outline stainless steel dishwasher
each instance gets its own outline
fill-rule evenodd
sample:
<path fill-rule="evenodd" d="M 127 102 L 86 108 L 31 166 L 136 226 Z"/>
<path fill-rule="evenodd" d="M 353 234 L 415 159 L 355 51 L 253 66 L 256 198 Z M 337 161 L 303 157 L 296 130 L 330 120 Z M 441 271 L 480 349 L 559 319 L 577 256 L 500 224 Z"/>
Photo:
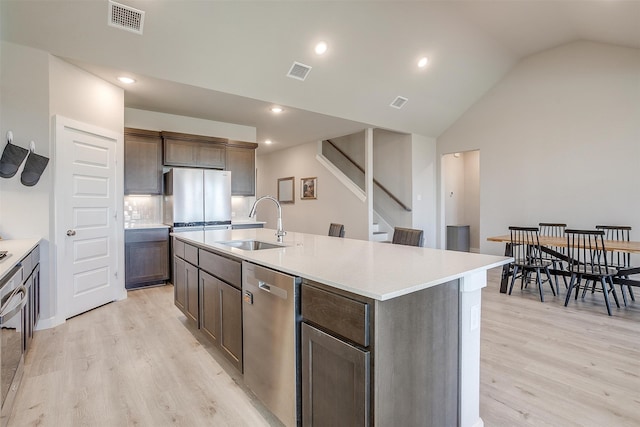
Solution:
<path fill-rule="evenodd" d="M 244 261 L 242 266 L 243 270 L 242 294 L 243 298 L 243 340 L 244 380 L 249 389 L 265 404 L 267 408 L 287 426 L 295 426 L 300 424 L 300 387 L 297 351 L 299 341 L 300 291 L 301 278 L 292 276 Z"/>

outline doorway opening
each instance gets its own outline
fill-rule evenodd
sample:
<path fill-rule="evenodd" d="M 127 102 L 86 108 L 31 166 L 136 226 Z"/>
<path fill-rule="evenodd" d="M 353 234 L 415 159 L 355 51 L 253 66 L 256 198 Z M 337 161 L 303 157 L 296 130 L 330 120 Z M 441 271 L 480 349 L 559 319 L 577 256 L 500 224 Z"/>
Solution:
<path fill-rule="evenodd" d="M 480 150 L 452 153 L 443 155 L 441 161 L 442 205 L 442 247 L 447 249 L 466 250 L 478 253 L 480 249 Z"/>

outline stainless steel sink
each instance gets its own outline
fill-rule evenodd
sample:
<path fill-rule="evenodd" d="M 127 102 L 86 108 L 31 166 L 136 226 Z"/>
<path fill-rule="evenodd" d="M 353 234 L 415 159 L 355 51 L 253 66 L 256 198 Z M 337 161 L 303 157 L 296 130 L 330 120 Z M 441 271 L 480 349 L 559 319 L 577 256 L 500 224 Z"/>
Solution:
<path fill-rule="evenodd" d="M 221 244 L 233 247 L 244 250 L 251 250 L 249 251 L 258 250 L 278 248 L 283 248 L 284 246 L 256 240 L 234 240 L 236 241 L 219 242 Z"/>

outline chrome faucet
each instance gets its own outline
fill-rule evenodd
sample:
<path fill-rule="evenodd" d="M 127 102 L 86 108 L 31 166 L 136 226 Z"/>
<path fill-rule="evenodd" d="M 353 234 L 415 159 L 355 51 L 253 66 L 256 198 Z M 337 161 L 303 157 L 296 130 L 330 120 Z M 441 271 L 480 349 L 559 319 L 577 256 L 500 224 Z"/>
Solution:
<path fill-rule="evenodd" d="M 277 199 L 269 195 L 267 195 L 259 198 L 255 201 L 249 213 L 249 217 L 254 217 L 256 214 L 256 208 L 259 202 L 265 199 L 272 200 L 276 205 L 278 210 L 277 227 L 276 235 L 277 237 L 277 242 L 282 243 L 283 237 L 286 233 L 283 228 L 282 221 L 282 215 L 281 206 Z"/>

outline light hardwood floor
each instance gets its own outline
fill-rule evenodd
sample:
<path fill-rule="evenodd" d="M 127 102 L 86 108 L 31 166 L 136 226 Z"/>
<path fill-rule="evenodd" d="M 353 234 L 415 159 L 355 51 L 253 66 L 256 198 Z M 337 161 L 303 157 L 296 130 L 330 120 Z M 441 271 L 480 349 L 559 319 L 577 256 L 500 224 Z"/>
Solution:
<path fill-rule="evenodd" d="M 232 367 L 214 351 L 199 332 L 185 323 L 184 317 L 173 305 L 173 287 L 167 286 L 131 291 L 126 300 L 110 304 L 79 316 L 56 328 L 37 332 L 25 364 L 25 374 L 8 426 L 255 426 L 280 424 L 246 390 Z M 546 303 L 540 303 L 536 290 L 514 291 L 512 296 L 498 294 L 499 270 L 489 272 L 489 286 L 483 291 L 480 412 L 486 426 L 636 426 L 640 425 L 640 292 L 636 292 L 638 301 L 608 317 L 600 294 L 588 295 L 584 301 L 572 301 L 567 308 L 547 290 Z"/>
<path fill-rule="evenodd" d="M 636 288 L 636 301 L 625 308 L 613 309 L 613 317 L 608 317 L 601 293 L 587 294 L 584 300 L 571 300 L 565 309 L 564 302 L 565 292 L 561 283 L 561 295 L 555 298 L 545 284 L 545 303 L 540 302 L 537 288 L 532 286 L 522 291 L 515 285 L 511 296 L 499 293 L 500 269 L 490 270 L 488 287 L 483 290 L 481 333 L 481 374 L 480 413 L 487 426 L 640 426 L 640 289 Z"/>

